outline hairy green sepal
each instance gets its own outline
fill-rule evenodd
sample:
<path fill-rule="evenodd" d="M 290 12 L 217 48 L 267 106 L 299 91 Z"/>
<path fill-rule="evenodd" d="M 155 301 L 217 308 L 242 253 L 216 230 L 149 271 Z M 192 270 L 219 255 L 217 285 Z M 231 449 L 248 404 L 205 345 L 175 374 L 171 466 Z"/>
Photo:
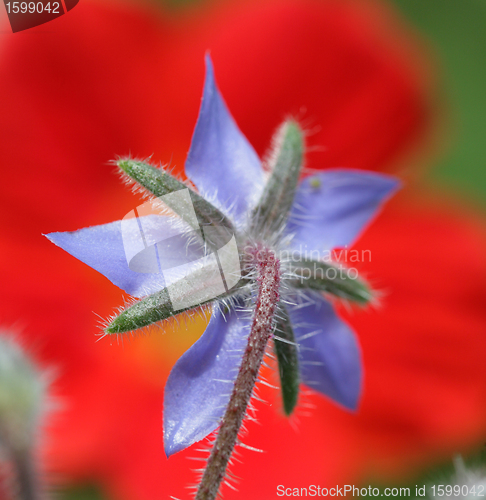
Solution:
<path fill-rule="evenodd" d="M 274 150 L 272 156 L 271 175 L 267 182 L 259 202 L 252 215 L 253 225 L 252 229 L 263 237 L 271 236 L 285 224 L 291 209 L 301 170 L 304 146 L 303 133 L 299 125 L 293 120 L 288 120 L 279 128 L 274 139 Z"/>
<path fill-rule="evenodd" d="M 117 164 L 121 171 L 157 198 L 163 198 L 164 203 L 193 227 L 197 231 L 201 230 L 200 225 L 211 230 L 204 230 L 201 234 L 206 242 L 213 250 L 217 250 L 227 243 L 234 233 L 233 225 L 229 219 L 217 208 L 176 178 L 162 169 L 156 168 L 149 164 L 142 161 L 127 159 L 119 159 Z M 185 206 L 177 203 L 177 199 L 164 196 L 183 189 L 188 189 L 197 219 L 197 224 L 184 213 Z"/>
<path fill-rule="evenodd" d="M 134 303 L 123 311 L 116 317 L 112 319 L 105 329 L 106 334 L 114 334 L 123 333 L 136 330 L 150 325 L 156 322 L 175 316 L 167 290 L 163 289 Z"/>
<path fill-rule="evenodd" d="M 188 310 L 192 309 L 197 306 L 193 306 L 174 311 L 172 305 L 167 289 L 163 289 L 136 302 L 124 310 L 108 324 L 105 329 L 105 333 L 110 334 L 118 334 L 133 331 L 150 325 L 157 322 L 169 319 Z M 204 305 L 213 301 L 213 299 L 202 302 L 200 305 Z"/>
<path fill-rule="evenodd" d="M 276 327 L 275 336 L 280 338 L 274 338 L 274 345 L 278 363 L 284 410 L 287 416 L 291 415 L 297 403 L 299 391 L 299 385 L 300 379 L 299 374 L 298 351 L 291 323 L 287 312 L 282 303 L 279 306 L 279 317 L 276 321 Z"/>
<path fill-rule="evenodd" d="M 349 269 L 343 266 L 336 264 L 332 264 L 313 260 L 301 259 L 300 261 L 292 263 L 291 270 L 293 277 L 290 281 L 290 285 L 295 288 L 304 289 L 310 289 L 331 294 L 341 299 L 345 299 L 363 305 L 369 303 L 373 297 L 371 289 L 365 281 L 353 276 Z"/>
<path fill-rule="evenodd" d="M 200 270 L 196 270 L 187 277 L 169 287 L 173 297 L 182 294 L 188 301 L 191 305 L 174 310 L 168 287 L 139 300 L 124 310 L 117 316 L 109 322 L 105 329 L 105 333 L 110 334 L 118 334 L 133 331 L 171 318 L 189 310 L 211 303 L 215 300 L 228 298 L 248 283 L 243 279 L 230 290 L 223 293 L 217 296 L 208 297 L 207 289 L 208 285 L 201 277 L 201 272 L 204 276 L 204 269 Z M 190 291 L 188 296 L 187 294 L 188 287 Z"/>

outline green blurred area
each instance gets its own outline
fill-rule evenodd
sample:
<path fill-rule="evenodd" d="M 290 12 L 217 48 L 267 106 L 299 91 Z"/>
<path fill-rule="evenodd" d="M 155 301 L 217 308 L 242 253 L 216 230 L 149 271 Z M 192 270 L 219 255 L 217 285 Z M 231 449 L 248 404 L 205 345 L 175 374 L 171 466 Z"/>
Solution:
<path fill-rule="evenodd" d="M 427 178 L 427 183 L 441 184 L 453 189 L 460 195 L 466 196 L 486 209 L 486 0 L 390 0 L 432 45 L 432 51 L 438 56 L 440 91 L 446 100 L 452 133 L 446 140 L 451 141 L 441 159 L 437 162 Z"/>
<path fill-rule="evenodd" d="M 56 498 L 59 500 L 103 500 L 105 498 L 96 486 L 92 485 L 84 485 L 70 488 L 65 490 L 61 490 L 56 493 Z"/>

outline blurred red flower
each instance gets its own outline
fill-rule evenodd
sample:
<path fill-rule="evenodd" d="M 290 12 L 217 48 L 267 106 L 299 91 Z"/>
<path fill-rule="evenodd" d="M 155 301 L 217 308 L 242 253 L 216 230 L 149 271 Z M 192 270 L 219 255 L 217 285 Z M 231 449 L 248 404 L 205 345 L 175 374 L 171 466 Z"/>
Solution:
<path fill-rule="evenodd" d="M 148 499 L 188 496 L 183 488 L 195 478 L 185 457 L 196 452 L 180 453 L 167 462 L 162 447 L 162 392 L 170 367 L 203 330 L 203 323 L 119 344 L 105 339 L 96 344 L 96 313 L 106 317 L 121 302 L 120 291 L 95 272 L 48 243 L 40 233 L 72 229 L 122 218 L 137 202 L 118 182 L 108 161 L 129 152 L 182 167 L 197 114 L 203 79 L 203 54 L 210 48 L 220 88 L 244 133 L 262 155 L 275 127 L 291 112 L 309 128 L 308 168 L 343 167 L 396 170 L 423 143 L 430 117 L 428 106 L 429 81 L 416 44 L 398 19 L 382 4 L 365 0 L 302 0 L 274 1 L 234 0 L 204 4 L 168 14 L 146 5 L 81 2 L 71 13 L 44 26 L 0 38 L 0 127 L 2 183 L 0 187 L 2 210 L 0 324 L 19 326 L 39 361 L 59 368 L 54 390 L 65 406 L 49 423 L 47 465 L 74 481 L 97 481 L 113 499 Z M 352 484 L 372 475 L 399 477 L 432 459 L 469 448 L 486 435 L 485 299 L 486 267 L 483 259 L 486 240 L 471 217 L 405 192 L 396 199 L 359 242 L 360 248 L 371 249 L 372 259 L 361 267 L 385 294 L 382 309 L 349 316 L 362 341 L 366 377 L 364 398 L 358 415 L 349 414 L 316 395 L 305 398 L 315 406 L 308 417 L 302 415 L 296 429 L 274 408 L 262 406 L 259 413 L 262 426 L 251 425 L 248 443 L 266 451 L 262 454 L 247 452 L 233 471 L 242 478 L 239 494 L 227 489 L 227 498 L 274 498 L 278 484 L 293 486 Z M 278 394 L 264 390 L 267 400 L 278 403 Z"/>

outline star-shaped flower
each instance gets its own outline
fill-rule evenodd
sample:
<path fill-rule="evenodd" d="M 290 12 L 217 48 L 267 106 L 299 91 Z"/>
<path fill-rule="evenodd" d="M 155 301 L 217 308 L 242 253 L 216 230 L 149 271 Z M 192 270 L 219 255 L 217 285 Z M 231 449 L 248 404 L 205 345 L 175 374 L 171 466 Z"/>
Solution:
<path fill-rule="evenodd" d="M 121 221 L 71 232 L 49 234 L 51 241 L 103 274 L 115 284 L 139 300 L 111 320 L 105 330 L 108 335 L 137 329 L 207 303 L 212 303 L 212 315 L 204 334 L 176 363 L 166 384 L 164 410 L 164 436 L 166 453 L 170 455 L 205 437 L 217 427 L 228 403 L 231 389 L 239 369 L 252 323 L 252 305 L 255 300 L 255 257 L 261 248 L 269 249 L 281 263 L 280 299 L 276 316 L 275 350 L 278 358 L 285 411 L 291 413 L 297 401 L 298 388 L 300 381 L 349 409 L 357 408 L 362 380 L 360 352 L 354 333 L 335 313 L 329 296 L 366 304 L 372 297 L 367 285 L 342 267 L 327 261 L 332 249 L 350 246 L 398 186 L 397 179 L 381 174 L 351 170 L 329 170 L 300 180 L 303 152 L 303 133 L 295 121 L 287 120 L 276 134 L 273 154 L 263 168 L 262 163 L 233 120 L 216 86 L 211 62 L 208 56 L 206 79 L 201 107 L 186 164 L 186 174 L 197 190 L 179 181 L 166 172 L 142 162 L 126 159 L 118 161 L 120 169 L 146 191 L 156 196 Z M 165 213 L 159 200 L 179 216 Z"/>

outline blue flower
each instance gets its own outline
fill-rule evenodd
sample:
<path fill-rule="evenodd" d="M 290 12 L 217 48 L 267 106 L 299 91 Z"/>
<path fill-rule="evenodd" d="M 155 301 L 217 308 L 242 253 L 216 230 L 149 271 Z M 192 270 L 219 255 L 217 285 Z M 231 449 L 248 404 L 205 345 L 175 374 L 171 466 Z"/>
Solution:
<path fill-rule="evenodd" d="M 164 439 L 167 456 L 177 452 L 202 439 L 216 429 L 226 407 L 241 361 L 251 324 L 252 279 L 251 266 L 244 261 L 262 242 L 274 250 L 282 265 L 281 310 L 277 324 L 292 331 L 295 341 L 277 332 L 283 343 L 294 347 L 296 358 L 294 365 L 281 370 L 282 382 L 298 366 L 298 380 L 349 409 L 356 409 L 362 388 L 362 368 L 360 350 L 354 333 L 337 315 L 329 299 L 330 295 L 365 303 L 370 293 L 358 279 L 316 276 L 316 271 L 343 270 L 338 266 L 325 263 L 322 256 L 328 256 L 333 248 L 350 246 L 400 184 L 396 179 L 380 174 L 350 170 L 330 170 L 314 174 L 297 184 L 298 172 L 284 179 L 274 178 L 271 169 L 264 170 L 261 161 L 232 118 L 216 86 L 211 62 L 208 56 L 206 79 L 201 107 L 186 164 L 186 175 L 197 188 L 200 197 L 192 191 L 188 191 L 196 212 L 184 209 L 186 214 L 181 221 L 168 214 L 144 215 L 139 210 L 138 217 L 72 232 L 49 234 L 51 241 L 101 273 L 132 296 L 143 299 L 126 311 L 134 327 L 143 326 L 207 302 L 212 302 L 212 315 L 204 334 L 176 363 L 167 381 L 164 404 Z M 225 273 L 225 283 L 193 278 L 211 262 L 216 262 L 215 251 L 225 237 L 236 245 L 241 260 L 234 280 L 231 273 Z M 151 167 L 148 176 L 140 174 L 135 180 L 158 196 L 160 184 L 163 192 L 180 192 L 186 186 L 166 177 L 156 185 L 151 176 L 162 172 Z M 286 204 L 279 199 L 267 201 L 267 213 L 261 201 L 269 191 L 270 181 L 290 202 L 287 212 L 280 207 Z M 212 227 L 211 217 L 227 230 L 227 236 L 216 235 L 211 242 L 208 229 Z M 208 225 L 202 227 L 207 242 L 204 248 L 197 242 L 201 232 L 197 219 L 202 213 Z M 187 306 L 174 308 L 173 301 L 176 294 Z M 213 286 L 212 301 L 203 300 L 208 289 Z M 144 234 L 144 247 L 138 248 L 140 232 Z M 226 268 L 220 253 L 220 261 L 215 271 Z M 286 147 L 278 137 L 276 149 Z M 279 183 L 290 179 L 284 190 Z M 139 169 L 145 168 L 141 162 L 134 162 Z M 275 208 L 277 215 L 268 215 Z M 199 262 L 193 267 L 187 262 Z"/>

